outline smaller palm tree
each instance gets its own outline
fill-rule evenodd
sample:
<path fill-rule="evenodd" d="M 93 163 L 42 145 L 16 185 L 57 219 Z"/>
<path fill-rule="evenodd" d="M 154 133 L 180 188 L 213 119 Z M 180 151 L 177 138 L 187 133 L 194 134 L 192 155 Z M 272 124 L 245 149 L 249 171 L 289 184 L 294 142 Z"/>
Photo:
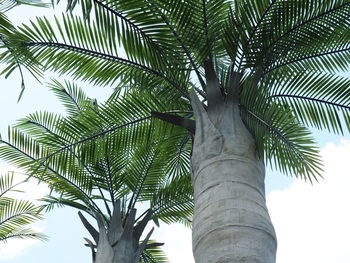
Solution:
<path fill-rule="evenodd" d="M 29 238 L 42 240 L 46 239 L 45 235 L 34 231 L 25 227 L 28 225 L 42 219 L 39 207 L 29 201 L 22 200 L 18 200 L 5 196 L 9 193 L 15 191 L 20 191 L 15 187 L 27 181 L 25 180 L 19 183 L 13 184 L 14 177 L 12 173 L 9 173 L 4 175 L 0 176 L 0 241 L 5 242 L 10 239 L 15 238 Z"/>
<path fill-rule="evenodd" d="M 68 116 L 64 117 L 56 114 L 45 112 L 38 112 L 20 120 L 17 124 L 9 130 L 9 142 L 0 140 L 0 157 L 44 182 L 53 190 L 51 194 L 42 200 L 46 204 L 42 207 L 47 211 L 59 206 L 68 206 L 78 209 L 83 224 L 92 236 L 92 240 L 86 238 L 87 246 L 91 248 L 94 263 L 145 262 L 167 262 L 158 247 L 162 244 L 149 241 L 153 228 L 140 243 L 141 236 L 147 224 L 151 219 L 158 225 L 160 220 L 166 223 L 179 222 L 189 224 L 193 208 L 193 196 L 189 171 L 190 137 L 184 140 L 185 131 L 180 128 L 152 118 L 152 116 L 144 117 L 146 113 L 150 114 L 150 105 L 141 99 L 155 100 L 148 95 L 139 93 L 115 96 L 102 105 L 86 96 L 74 83 L 54 81 L 49 85 L 67 109 Z M 151 106 L 160 112 L 164 112 L 164 103 L 151 103 Z M 113 136 L 100 136 L 100 132 L 105 129 L 114 130 Z M 82 213 L 97 221 L 98 228 L 93 227 Z M 143 117 L 134 119 L 138 115 Z"/>

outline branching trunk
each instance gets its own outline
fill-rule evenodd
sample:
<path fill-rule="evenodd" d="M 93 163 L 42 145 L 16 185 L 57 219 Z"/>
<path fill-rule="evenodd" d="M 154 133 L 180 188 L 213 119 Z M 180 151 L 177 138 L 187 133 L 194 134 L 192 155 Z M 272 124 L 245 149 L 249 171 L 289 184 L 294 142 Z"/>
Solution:
<path fill-rule="evenodd" d="M 140 257 L 146 248 L 164 245 L 160 243 L 147 244 L 148 241 L 153 231 L 153 227 L 141 244 L 139 240 L 148 222 L 151 218 L 152 214 L 151 210 L 147 213 L 140 223 L 135 226 L 135 221 L 136 209 L 132 209 L 128 216 L 125 225 L 122 224 L 120 209 L 120 201 L 115 202 L 113 214 L 108 227 L 106 228 L 102 218 L 98 213 L 96 217 L 99 229 L 98 231 L 89 223 L 83 215 L 79 212 L 80 219 L 93 238 L 96 244 L 86 238 L 87 244 L 91 249 L 92 253 L 92 259 L 93 263 L 137 263 L 140 261 Z"/>
<path fill-rule="evenodd" d="M 277 246 L 276 236 L 266 207 L 264 183 L 265 171 L 263 162 L 257 157 L 254 140 L 240 118 L 238 102 L 233 100 L 227 101 L 216 107 L 214 113 L 206 112 L 193 91 L 191 97 L 196 120 L 196 128 L 192 158 L 192 177 L 195 199 L 195 207 L 193 223 L 193 250 L 196 263 L 274 263 Z"/>

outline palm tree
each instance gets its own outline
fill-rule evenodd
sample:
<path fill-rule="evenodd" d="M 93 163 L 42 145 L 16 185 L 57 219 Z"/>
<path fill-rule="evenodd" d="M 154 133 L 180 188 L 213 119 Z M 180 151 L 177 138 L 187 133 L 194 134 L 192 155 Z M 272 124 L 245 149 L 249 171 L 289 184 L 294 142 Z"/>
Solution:
<path fill-rule="evenodd" d="M 47 18 L 39 18 L 30 25 L 25 25 L 6 34 L 7 46 L 15 49 L 14 53 L 4 52 L 1 59 L 10 63 L 9 72 L 15 59 L 31 69 L 50 70 L 99 85 L 113 85 L 119 93 L 128 85 L 127 91 L 157 94 L 155 101 L 166 98 L 173 106 L 165 112 L 150 108 L 153 117 L 185 128 L 193 138 L 191 165 L 195 204 L 193 223 L 193 250 L 196 263 L 215 262 L 275 262 L 277 243 L 275 232 L 266 208 L 264 184 L 265 163 L 283 172 L 310 181 L 320 179 L 321 163 L 317 147 L 307 127 L 314 127 L 340 133 L 350 129 L 350 79 L 336 75 L 338 71 L 348 71 L 350 59 L 350 4 L 349 0 L 295 0 L 291 1 L 277 0 L 143 0 L 77 0 L 68 2 L 67 11 L 81 6 L 81 16 L 69 13 L 50 22 Z M 60 153 L 83 146 L 101 136 L 113 138 L 114 130 L 106 129 L 93 136 L 85 137 L 61 149 Z M 136 114 L 135 118 L 124 125 L 139 123 L 149 115 L 140 116 Z M 192 109 L 194 116 L 175 113 L 175 110 Z M 117 145 L 112 138 L 109 144 Z"/>
<path fill-rule="evenodd" d="M 20 191 L 15 188 L 27 181 L 25 180 L 15 184 L 13 181 L 14 177 L 12 173 L 8 173 L 8 174 L 0 176 L 0 241 L 5 242 L 10 239 L 17 238 L 29 238 L 43 240 L 47 239 L 44 235 L 25 227 L 28 225 L 41 219 L 40 208 L 31 202 L 30 201 L 18 200 L 11 198 L 5 195 L 13 191 Z"/>
<path fill-rule="evenodd" d="M 49 85 L 66 107 L 69 116 L 64 117 L 48 112 L 37 112 L 21 120 L 9 130 L 9 141 L 1 140 L 0 153 L 1 158 L 26 171 L 27 174 L 35 177 L 49 186 L 54 192 L 44 199 L 43 209 L 50 210 L 57 206 L 69 206 L 80 210 L 79 216 L 83 224 L 92 236 L 93 240 L 85 239 L 92 252 L 93 263 L 117 262 L 164 262 L 168 261 L 157 247 L 160 243 L 148 242 L 153 230 L 149 232 L 140 244 L 139 240 L 150 218 L 159 226 L 159 220 L 168 223 L 177 222 L 188 223 L 192 215 L 193 205 L 192 189 L 190 185 L 190 174 L 188 170 L 189 161 L 182 156 L 189 155 L 189 146 L 180 153 L 181 159 L 177 157 L 178 153 L 168 151 L 169 146 L 180 143 L 183 138 L 179 134 L 178 129 L 169 129 L 161 136 L 159 127 L 154 121 L 148 121 L 129 129 L 120 129 L 113 139 L 116 147 L 112 147 L 109 142 L 112 138 L 100 138 L 92 145 L 86 144 L 82 147 L 58 153 L 62 149 L 84 137 L 96 134 L 114 124 L 122 123 L 128 118 L 134 117 L 135 100 L 141 98 L 141 94 L 128 94 L 117 100 L 112 98 L 102 105 L 87 97 L 84 92 L 71 82 L 61 83 L 55 80 Z M 81 211 L 93 217 L 98 222 L 98 230 L 91 225 Z M 133 133 L 143 134 L 142 139 L 133 140 Z M 139 114 L 149 111 L 140 105 Z M 142 208 L 137 216 L 136 205 Z M 157 140 L 166 140 L 164 144 L 157 143 Z M 167 162 L 171 158 L 175 159 L 174 163 Z M 158 139 L 149 140 L 153 136 Z M 144 94 L 143 99 L 150 95 Z M 163 125 L 165 130 L 168 125 Z"/>

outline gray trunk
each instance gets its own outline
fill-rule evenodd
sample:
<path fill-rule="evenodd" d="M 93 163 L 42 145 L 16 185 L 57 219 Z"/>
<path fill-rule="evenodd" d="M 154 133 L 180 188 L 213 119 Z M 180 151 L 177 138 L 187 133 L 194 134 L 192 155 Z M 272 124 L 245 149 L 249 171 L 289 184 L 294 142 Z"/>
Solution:
<path fill-rule="evenodd" d="M 96 219 L 99 227 L 98 231 L 89 223 L 83 215 L 79 212 L 80 219 L 93 238 L 95 243 L 86 238 L 87 244 L 91 249 L 92 253 L 92 263 L 138 263 L 142 254 L 146 248 L 164 245 L 160 243 L 147 244 L 148 241 L 153 231 L 153 227 L 141 244 L 139 241 L 141 236 L 148 222 L 151 218 L 152 212 L 150 209 L 139 224 L 135 225 L 135 221 L 136 209 L 131 209 L 125 224 L 122 222 L 120 210 L 120 201 L 118 200 L 114 206 L 113 214 L 110 220 L 108 228 L 104 224 L 101 215 L 97 214 Z"/>
<path fill-rule="evenodd" d="M 193 91 L 191 95 L 192 104 L 196 118 L 196 129 L 192 157 L 192 180 L 194 188 L 195 204 L 193 223 L 193 252 L 196 263 L 274 263 L 277 246 L 275 232 L 270 219 L 266 205 L 264 183 L 265 171 L 263 162 L 257 157 L 254 139 L 246 128 L 241 119 L 237 102 L 225 102 L 211 112 L 207 113 Z"/>

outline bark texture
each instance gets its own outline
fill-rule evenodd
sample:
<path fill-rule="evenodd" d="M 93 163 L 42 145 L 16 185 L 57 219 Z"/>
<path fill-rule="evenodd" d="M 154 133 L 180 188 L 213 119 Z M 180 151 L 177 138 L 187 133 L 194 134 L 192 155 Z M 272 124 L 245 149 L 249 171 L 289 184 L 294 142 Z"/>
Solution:
<path fill-rule="evenodd" d="M 151 209 L 145 216 L 140 223 L 135 226 L 135 221 L 136 209 L 132 209 L 124 225 L 121 218 L 120 207 L 120 202 L 119 200 L 115 203 L 112 217 L 108 227 L 106 228 L 102 218 L 99 214 L 96 215 L 96 219 L 98 224 L 98 231 L 89 223 L 83 215 L 79 212 L 80 219 L 95 241 L 95 244 L 87 238 L 85 238 L 92 252 L 92 263 L 137 263 L 140 261 L 140 257 L 146 248 L 163 245 L 162 243 L 147 244 L 148 241 L 153 231 L 153 227 L 141 244 L 139 241 L 141 236 L 148 222 L 151 218 L 152 213 Z"/>
<path fill-rule="evenodd" d="M 192 180 L 194 188 L 195 204 L 193 223 L 193 252 L 196 263 L 274 263 L 277 246 L 276 236 L 266 207 L 264 182 L 265 170 L 263 162 L 257 158 L 254 140 L 242 121 L 239 112 L 238 102 L 233 100 L 226 101 L 206 111 L 193 91 L 191 95 L 192 105 L 196 118 L 196 129 L 192 157 Z"/>

